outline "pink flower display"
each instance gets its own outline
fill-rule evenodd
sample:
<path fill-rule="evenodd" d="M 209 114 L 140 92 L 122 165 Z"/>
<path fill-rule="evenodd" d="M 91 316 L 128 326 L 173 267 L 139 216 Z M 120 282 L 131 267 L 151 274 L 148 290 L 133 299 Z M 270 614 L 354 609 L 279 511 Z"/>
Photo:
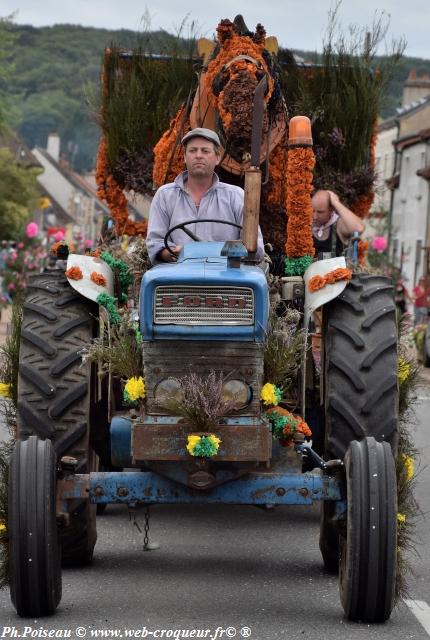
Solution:
<path fill-rule="evenodd" d="M 33 238 L 38 235 L 39 228 L 36 222 L 31 222 L 27 224 L 26 229 L 26 234 L 28 238 Z"/>
<path fill-rule="evenodd" d="M 383 236 L 375 236 L 372 241 L 371 245 L 373 249 L 379 253 L 381 253 L 385 251 L 387 247 L 387 239 Z"/>
<path fill-rule="evenodd" d="M 65 234 L 62 230 L 58 230 L 53 236 L 55 241 L 58 242 L 63 240 L 65 236 Z"/>
<path fill-rule="evenodd" d="M 91 248 L 92 246 L 92 240 L 88 239 L 86 240 L 85 241 L 85 248 Z"/>

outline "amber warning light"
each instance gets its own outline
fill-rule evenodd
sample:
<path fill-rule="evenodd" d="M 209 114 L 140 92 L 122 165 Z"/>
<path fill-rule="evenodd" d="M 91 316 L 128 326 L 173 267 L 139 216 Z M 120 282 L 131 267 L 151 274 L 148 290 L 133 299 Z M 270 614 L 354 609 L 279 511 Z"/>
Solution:
<path fill-rule="evenodd" d="M 288 141 L 289 145 L 306 146 L 312 146 L 313 142 L 312 137 L 311 123 L 309 118 L 305 116 L 296 116 L 291 119 L 289 125 L 289 139 Z"/>

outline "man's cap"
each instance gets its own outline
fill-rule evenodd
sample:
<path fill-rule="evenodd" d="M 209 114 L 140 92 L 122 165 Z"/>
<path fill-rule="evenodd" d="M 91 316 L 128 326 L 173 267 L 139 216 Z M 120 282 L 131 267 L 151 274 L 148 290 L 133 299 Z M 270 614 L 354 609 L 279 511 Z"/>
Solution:
<path fill-rule="evenodd" d="M 218 135 L 215 131 L 205 128 L 194 128 L 185 135 L 182 139 L 182 143 L 183 145 L 191 139 L 195 137 L 201 137 L 206 139 L 214 143 L 218 148 L 221 144 Z"/>

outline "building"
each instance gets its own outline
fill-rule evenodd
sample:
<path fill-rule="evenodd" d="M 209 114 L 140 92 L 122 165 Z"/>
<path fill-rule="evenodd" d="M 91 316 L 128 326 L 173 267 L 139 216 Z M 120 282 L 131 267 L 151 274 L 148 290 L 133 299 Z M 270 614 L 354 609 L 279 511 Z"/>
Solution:
<path fill-rule="evenodd" d="M 49 199 L 51 206 L 40 212 L 42 226 L 46 228 L 50 226 L 62 226 L 68 229 L 68 239 L 70 240 L 78 235 L 86 239 L 94 241 L 100 229 L 103 218 L 110 215 L 108 206 L 97 197 L 97 189 L 95 183 L 94 176 L 84 177 L 71 170 L 68 164 L 60 159 L 60 137 L 56 134 L 49 134 L 46 150 L 36 146 L 32 153 L 44 171 L 37 179 L 43 192 Z M 149 201 L 143 198 L 129 202 L 130 216 L 134 219 L 141 219 L 149 212 Z"/>
<path fill-rule="evenodd" d="M 430 138 L 430 77 L 426 75 L 419 77 L 412 71 L 404 86 L 402 105 L 397 111 L 396 116 L 379 123 L 378 136 L 375 153 L 378 178 L 374 205 L 372 210 L 374 216 L 382 211 L 388 214 L 388 227 L 390 259 L 401 271 L 409 291 L 414 287 L 425 266 L 425 246 L 430 247 Z"/>

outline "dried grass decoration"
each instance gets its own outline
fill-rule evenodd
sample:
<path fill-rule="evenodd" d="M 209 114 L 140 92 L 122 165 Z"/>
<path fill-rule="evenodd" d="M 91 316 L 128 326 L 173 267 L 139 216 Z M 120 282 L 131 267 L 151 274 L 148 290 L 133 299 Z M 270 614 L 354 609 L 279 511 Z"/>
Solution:
<path fill-rule="evenodd" d="M 174 415 L 183 417 L 193 430 L 204 432 L 215 430 L 220 420 L 234 410 L 236 402 L 236 397 L 224 401 L 223 394 L 223 384 L 225 379 L 222 373 L 211 371 L 207 377 L 202 377 L 194 373 L 184 376 L 179 379 L 182 391 L 181 399 L 173 398 L 167 398 L 159 405 Z"/>

